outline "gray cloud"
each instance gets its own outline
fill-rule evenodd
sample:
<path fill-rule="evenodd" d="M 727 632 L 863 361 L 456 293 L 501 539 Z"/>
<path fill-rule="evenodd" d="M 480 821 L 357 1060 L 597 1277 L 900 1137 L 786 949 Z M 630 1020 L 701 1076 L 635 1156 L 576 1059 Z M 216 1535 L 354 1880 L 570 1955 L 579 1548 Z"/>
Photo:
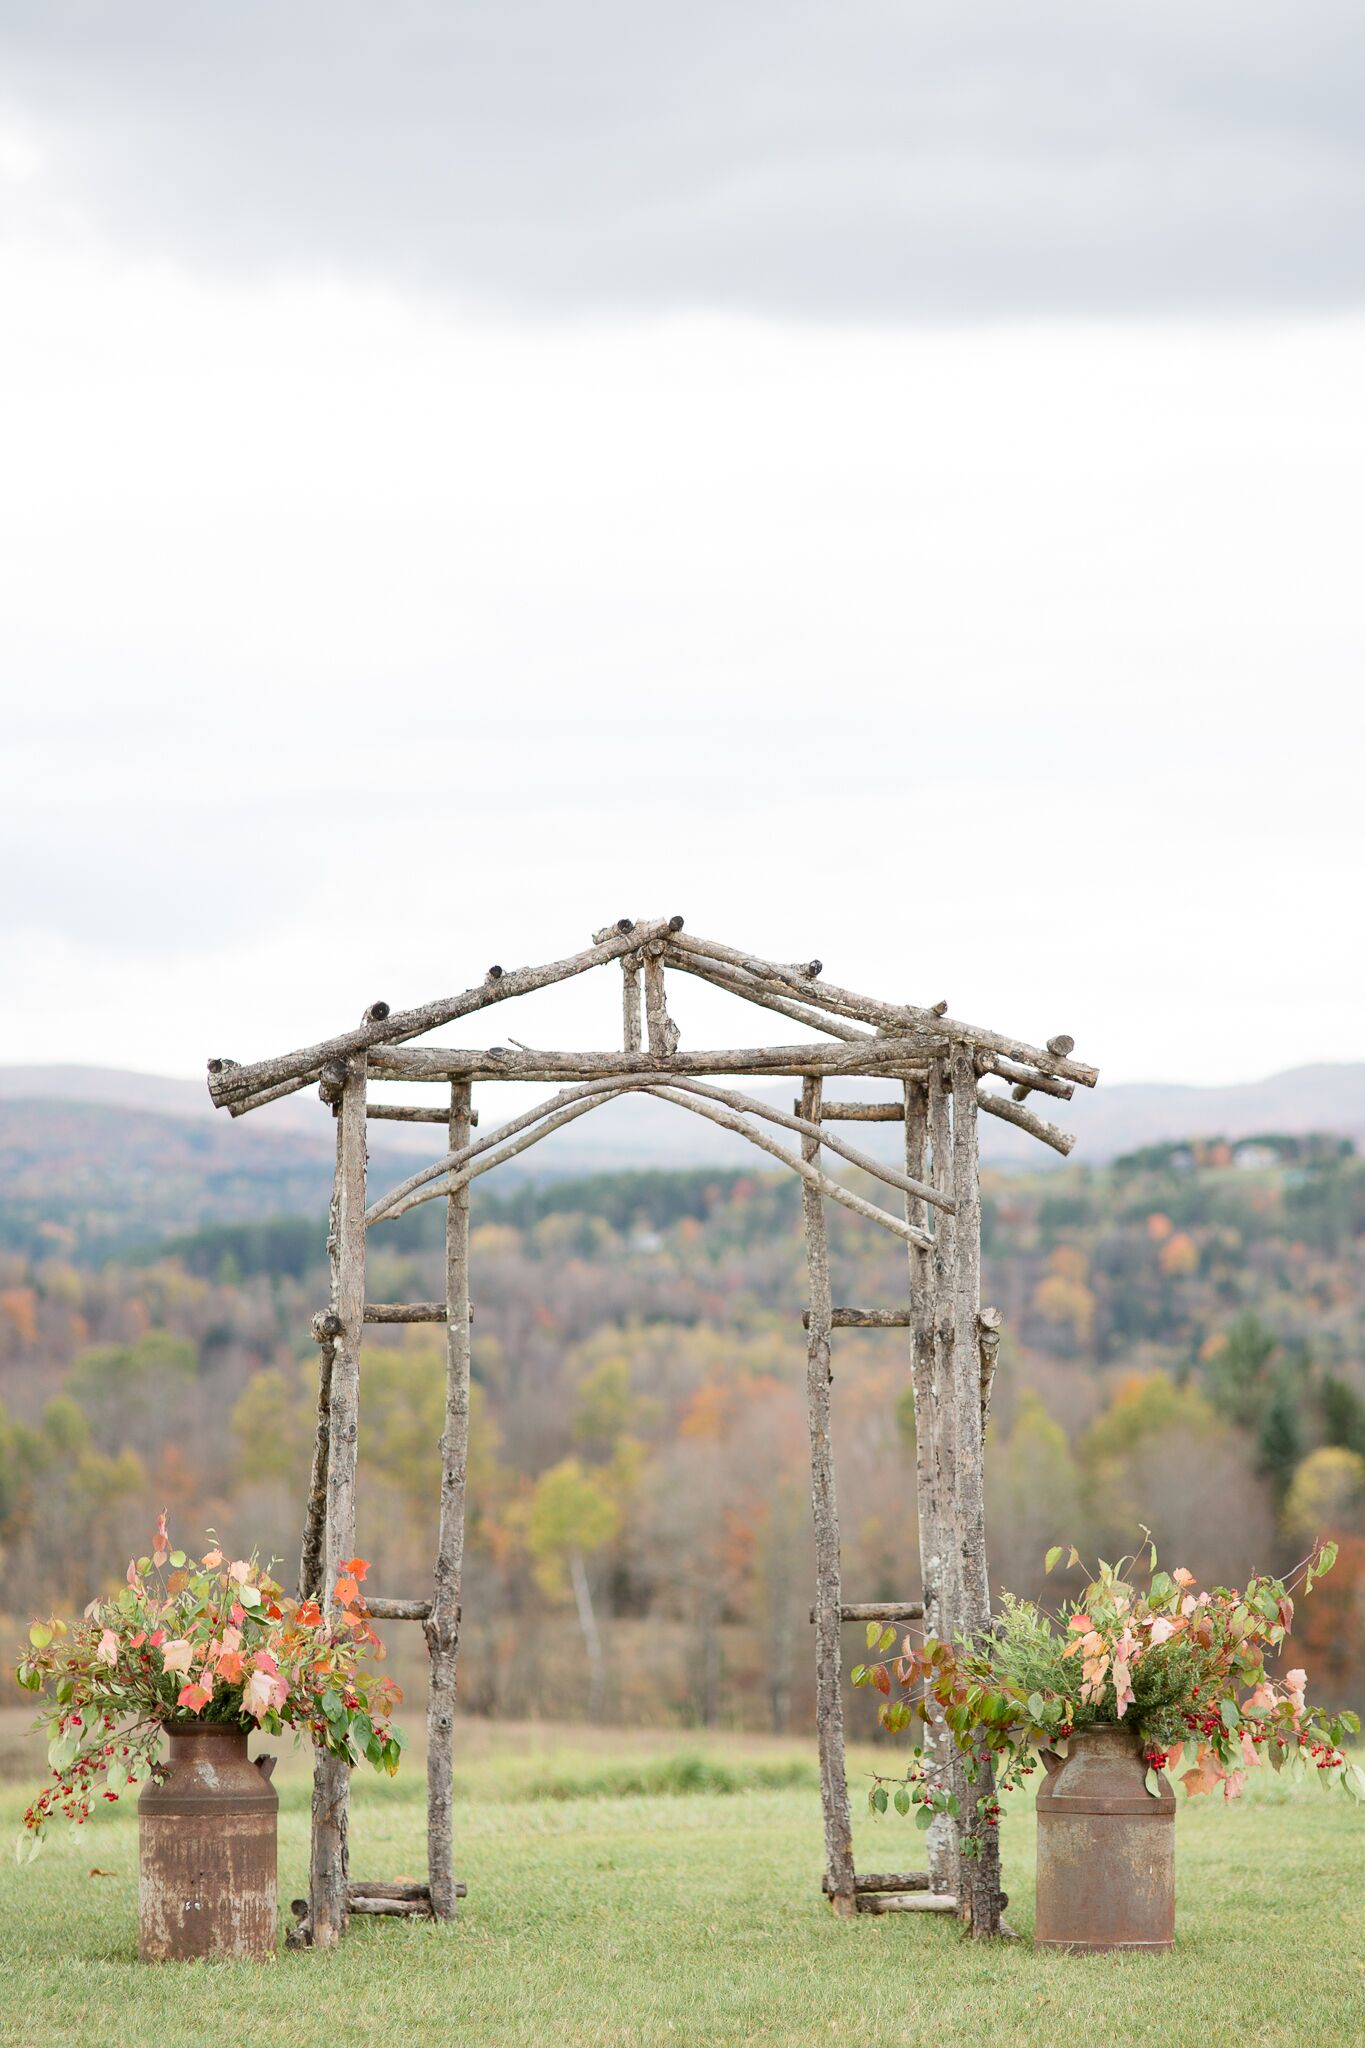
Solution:
<path fill-rule="evenodd" d="M 670 8 L 634 0 L 384 0 L 282 0 L 188 7 L 180 0 L 11 0 L 0 14 L 0 100 L 35 124 L 49 151 L 39 194 L 78 208 L 117 243 L 201 264 L 260 272 L 332 269 L 501 305 L 587 312 L 701 306 L 803 317 L 883 319 L 1327 308 L 1360 302 L 1365 281 L 1365 130 L 1359 118 L 1365 14 L 1348 0 L 1198 0 L 1102 5 L 1093 0 L 943 0 L 938 5 L 701 0 Z"/>

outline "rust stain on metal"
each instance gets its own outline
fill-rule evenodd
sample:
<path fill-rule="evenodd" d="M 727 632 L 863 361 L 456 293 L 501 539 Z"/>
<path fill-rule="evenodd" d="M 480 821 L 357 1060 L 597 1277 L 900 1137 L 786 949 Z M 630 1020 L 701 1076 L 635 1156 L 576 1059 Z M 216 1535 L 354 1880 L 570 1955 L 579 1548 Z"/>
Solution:
<path fill-rule="evenodd" d="M 269 1780 L 274 1759 L 248 1760 L 246 1731 L 204 1723 L 169 1732 L 169 1775 L 161 1782 L 148 1782 L 140 1795 L 139 1956 L 145 1962 L 208 1958 L 245 1960 L 275 1957 L 277 1936 L 276 1872 L 278 1796 Z"/>
<path fill-rule="evenodd" d="M 1037 1946 L 1077 1950 L 1170 1949 L 1174 1934 L 1174 1793 L 1163 1775 L 1159 1798 L 1148 1792 L 1137 1734 L 1120 1726 L 1102 1726 L 1072 1736 L 1067 1759 L 1046 1758 L 1049 1776 L 1038 1792 L 1037 1897 L 1035 1939 Z"/>

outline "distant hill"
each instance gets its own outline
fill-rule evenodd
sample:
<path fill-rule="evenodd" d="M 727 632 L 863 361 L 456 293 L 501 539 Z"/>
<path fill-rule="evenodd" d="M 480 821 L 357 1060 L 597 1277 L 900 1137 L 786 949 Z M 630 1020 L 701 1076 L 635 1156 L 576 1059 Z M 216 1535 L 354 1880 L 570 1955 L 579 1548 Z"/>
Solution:
<path fill-rule="evenodd" d="M 201 1082 L 97 1067 L 0 1067 L 0 1241 L 31 1250 L 39 1243 L 108 1255 L 155 1237 L 214 1221 L 236 1222 L 266 1215 L 320 1214 L 327 1201 L 333 1156 L 330 1123 L 311 1090 L 237 1121 L 212 1110 Z M 1099 1165 L 1138 1148 L 1174 1139 L 1319 1131 L 1350 1138 L 1365 1150 L 1365 1067 L 1364 1063 L 1297 1067 L 1259 1082 L 1220 1087 L 1125 1083 L 1077 1093 L 1069 1104 L 1039 1100 L 1039 1111 L 1078 1133 L 1075 1160 Z M 639 1169 L 763 1164 L 746 1142 L 658 1100 L 639 1097 L 608 1104 L 499 1176 L 586 1174 Z M 380 1187 L 411 1171 L 414 1150 L 433 1158 L 440 1134 L 429 1126 L 386 1126 L 372 1130 L 373 1179 Z M 983 1157 L 990 1163 L 1042 1167 L 1059 1163 L 1057 1156 L 1006 1124 L 982 1118 Z M 865 1125 L 845 1132 L 875 1155 L 893 1157 L 899 1136 L 890 1126 Z M 760 1083 L 753 1091 L 776 1105 L 791 1103 L 793 1083 Z M 506 1113 L 510 1089 L 487 1107 L 487 1125 Z M 854 1085 L 863 1096 L 891 1091 L 868 1082 Z"/>

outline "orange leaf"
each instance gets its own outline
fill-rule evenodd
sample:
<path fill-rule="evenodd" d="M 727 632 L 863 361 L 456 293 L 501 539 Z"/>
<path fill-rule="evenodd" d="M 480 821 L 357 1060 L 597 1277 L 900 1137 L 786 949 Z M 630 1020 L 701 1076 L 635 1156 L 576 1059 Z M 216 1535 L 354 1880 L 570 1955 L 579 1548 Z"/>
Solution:
<path fill-rule="evenodd" d="M 891 1688 L 890 1676 L 885 1665 L 879 1665 L 874 1668 L 872 1675 L 874 1685 L 879 1692 L 889 1696 Z"/>
<path fill-rule="evenodd" d="M 358 1557 L 342 1562 L 340 1569 L 353 1577 L 358 1581 L 363 1581 L 368 1571 L 368 1564 L 366 1560 Z"/>
<path fill-rule="evenodd" d="M 337 1580 L 334 1593 L 335 1600 L 343 1606 L 351 1606 L 359 1598 L 359 1587 L 355 1577 L 344 1573 Z"/>

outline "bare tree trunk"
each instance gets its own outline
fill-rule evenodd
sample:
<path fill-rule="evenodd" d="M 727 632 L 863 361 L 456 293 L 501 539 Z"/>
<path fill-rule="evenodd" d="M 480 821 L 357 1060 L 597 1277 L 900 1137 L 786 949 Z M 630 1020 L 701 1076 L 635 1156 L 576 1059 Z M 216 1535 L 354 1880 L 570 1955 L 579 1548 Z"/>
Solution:
<path fill-rule="evenodd" d="M 364 1328 L 366 1148 L 366 1057 L 363 1051 L 347 1057 L 340 1104 L 333 1229 L 329 1242 L 331 1269 L 331 1311 L 339 1322 L 330 1377 L 326 1490 L 326 1525 L 321 1592 L 329 1614 L 342 1560 L 354 1554 L 360 1351 Z M 344 1930 L 347 1912 L 349 1767 L 319 1747 L 315 1753 L 309 1923 L 310 1940 L 319 1947 L 334 1946 Z"/>
<path fill-rule="evenodd" d="M 841 1606 L 839 1536 L 831 1431 L 831 1348 L 832 1307 L 822 1193 L 807 1179 L 802 1186 L 807 1246 L 809 1309 L 807 1388 L 816 1555 L 816 1614 L 817 1722 L 828 1893 L 835 1914 L 852 1918 L 856 1904 L 843 1729 Z M 820 1080 L 808 1077 L 803 1082 L 801 1116 L 818 1125 L 821 1091 Z M 818 1139 L 802 1139 L 803 1156 L 810 1162 L 818 1152 Z"/>
<path fill-rule="evenodd" d="M 602 1642 L 594 1611 L 585 1561 L 580 1550 L 573 1548 L 568 1555 L 568 1564 L 580 1628 L 583 1636 L 589 1669 L 589 1692 L 588 1715 L 595 1724 L 602 1716 L 605 1687 L 605 1668 Z"/>
<path fill-rule="evenodd" d="M 939 1371 L 935 1334 L 937 1319 L 937 1263 L 945 1248 L 941 1242 L 936 1253 L 910 1248 L 913 1395 L 915 1408 L 918 1524 L 926 1636 L 945 1637 L 945 1573 L 953 1552 L 953 1407 Z M 907 1176 L 923 1180 L 929 1167 L 930 1123 L 943 1124 L 941 1078 L 934 1076 L 905 1082 L 905 1144 Z M 925 1836 L 931 1891 L 942 1896 L 958 1894 L 958 1830 L 951 1817 L 937 1817 Z M 939 1709 L 935 1711 L 924 1738 L 929 1760 L 926 1776 L 935 1789 L 965 1791 L 961 1759 Z M 922 1223 L 924 1205 L 913 1199 L 907 1200 L 907 1221 Z M 932 1162 L 939 1187 L 947 1185 L 947 1160 L 936 1156 Z M 936 1224 L 940 1238 L 951 1234 L 953 1219 L 941 1213 Z"/>
<path fill-rule="evenodd" d="M 950 1062 L 953 1097 L 953 1185 L 957 1206 L 955 1220 L 956 1258 L 952 1304 L 952 1396 L 956 1419 L 957 1522 L 961 1563 L 961 1607 L 957 1623 L 965 1637 L 979 1639 L 989 1631 L 991 1618 L 985 1539 L 984 1461 L 979 1318 L 980 1308 L 980 1209 L 975 1066 L 970 1048 L 954 1047 Z M 962 1855 L 959 1876 L 959 1913 L 975 1938 L 987 1938 L 1000 1933 L 1000 1872 L 998 1831 L 977 1816 L 977 1801 L 994 1799 L 994 1770 L 986 1760 L 971 1788 L 971 1806 L 963 1813 L 964 1840 L 975 1840 L 975 1855 Z"/>
<path fill-rule="evenodd" d="M 432 1614 L 425 1625 L 430 1662 L 428 1713 L 428 1872 L 433 1918 L 454 1920 L 457 1910 L 453 1844 L 453 1742 L 463 1562 L 470 1391 L 469 1193 L 467 1183 L 453 1190 L 447 1201 L 447 1388 L 444 1431 L 441 1439 L 442 1475 L 437 1560 L 435 1565 Z M 451 1149 L 457 1150 L 469 1143 L 471 1120 L 469 1083 L 452 1083 L 449 1131 Z"/>

